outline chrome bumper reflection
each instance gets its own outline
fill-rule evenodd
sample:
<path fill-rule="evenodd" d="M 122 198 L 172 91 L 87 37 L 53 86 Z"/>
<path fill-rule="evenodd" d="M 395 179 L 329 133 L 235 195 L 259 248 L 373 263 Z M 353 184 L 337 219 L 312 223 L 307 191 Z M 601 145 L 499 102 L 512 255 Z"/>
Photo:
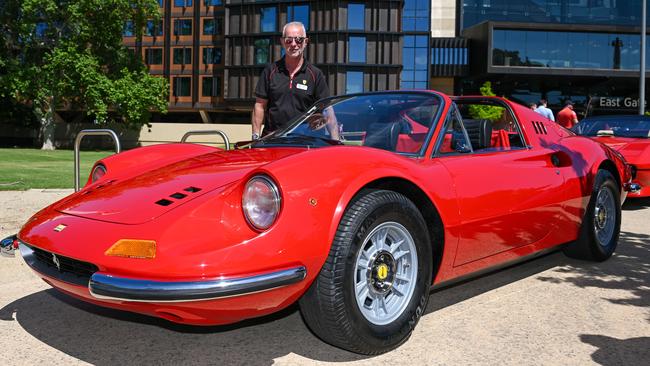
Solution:
<path fill-rule="evenodd" d="M 206 281 L 180 282 L 170 282 L 143 280 L 114 276 L 98 272 L 92 275 L 88 286 L 91 294 L 96 298 L 127 301 L 146 302 L 176 302 L 197 301 L 236 296 L 269 290 L 299 282 L 305 278 L 307 270 L 303 266 L 254 276 L 247 277 Z"/>

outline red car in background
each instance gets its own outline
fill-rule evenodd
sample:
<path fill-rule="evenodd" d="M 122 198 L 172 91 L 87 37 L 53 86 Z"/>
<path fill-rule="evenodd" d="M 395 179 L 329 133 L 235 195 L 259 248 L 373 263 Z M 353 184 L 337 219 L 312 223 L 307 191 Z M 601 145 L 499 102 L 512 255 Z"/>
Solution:
<path fill-rule="evenodd" d="M 346 95 L 322 100 L 283 129 L 229 151 L 193 144 L 169 144 L 133 149 L 96 162 L 85 188 L 36 213 L 21 229 L 16 240 L 25 262 L 46 282 L 62 292 L 94 304 L 163 318 L 174 322 L 198 325 L 227 324 L 272 313 L 298 302 L 307 325 L 324 341 L 356 353 L 377 354 L 393 349 L 406 340 L 426 308 L 431 288 L 457 281 L 476 273 L 560 247 L 570 256 L 597 261 L 609 259 L 617 246 L 621 221 L 621 206 L 631 179 L 631 169 L 619 155 L 606 146 L 578 136 L 518 104 L 496 97 L 450 97 L 438 92 L 402 91 Z"/>
<path fill-rule="evenodd" d="M 629 197 L 650 197 L 650 117 L 637 115 L 612 115 L 610 116 L 595 116 L 586 118 L 574 127 L 573 131 L 580 135 L 590 137 L 597 141 L 602 143 L 621 153 L 625 158 L 627 162 L 633 165 L 636 172 L 636 176 L 633 182 L 640 184 L 641 190 L 629 193 Z"/>

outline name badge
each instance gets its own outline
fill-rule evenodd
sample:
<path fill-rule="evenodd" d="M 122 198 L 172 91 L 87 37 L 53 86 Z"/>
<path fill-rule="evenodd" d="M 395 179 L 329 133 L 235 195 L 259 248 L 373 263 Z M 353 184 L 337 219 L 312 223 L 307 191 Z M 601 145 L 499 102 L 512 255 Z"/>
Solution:
<path fill-rule="evenodd" d="M 296 88 L 303 90 L 308 90 L 308 86 L 303 84 L 296 84 Z"/>

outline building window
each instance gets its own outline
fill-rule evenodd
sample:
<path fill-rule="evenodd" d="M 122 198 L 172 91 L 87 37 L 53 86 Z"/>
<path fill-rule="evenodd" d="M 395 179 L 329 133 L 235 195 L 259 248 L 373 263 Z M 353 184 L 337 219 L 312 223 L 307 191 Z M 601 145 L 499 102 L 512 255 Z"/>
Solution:
<path fill-rule="evenodd" d="M 222 20 L 221 18 L 218 18 L 214 19 L 204 19 L 203 26 L 203 35 L 217 35 L 222 33 Z"/>
<path fill-rule="evenodd" d="M 145 63 L 149 65 L 162 65 L 162 49 L 160 48 L 149 48 L 145 50 Z"/>
<path fill-rule="evenodd" d="M 220 0 L 204 0 L 205 7 L 206 6 L 218 6 L 222 5 L 222 1 Z"/>
<path fill-rule="evenodd" d="M 265 7 L 260 9 L 261 13 L 261 18 L 260 22 L 261 22 L 260 26 L 261 32 L 275 32 L 277 28 L 276 25 L 277 10 L 276 7 Z"/>
<path fill-rule="evenodd" d="M 403 58 L 403 69 L 401 75 L 401 83 L 400 87 L 406 89 L 426 89 L 428 86 L 428 69 L 429 39 L 428 35 L 417 36 L 413 35 L 404 35 Z"/>
<path fill-rule="evenodd" d="M 133 37 L 134 35 L 134 25 L 132 21 L 126 21 L 123 30 L 123 36 L 126 37 Z M 38 33 L 38 26 L 37 28 L 37 35 Z M 44 33 L 44 31 L 41 32 Z"/>
<path fill-rule="evenodd" d="M 177 7 L 191 7 L 192 5 L 192 0 L 174 0 L 174 6 Z"/>
<path fill-rule="evenodd" d="M 345 93 L 348 94 L 355 93 L 359 93 L 364 91 L 364 73 L 359 71 L 348 71 L 346 74 L 346 89 Z"/>
<path fill-rule="evenodd" d="M 174 23 L 174 35 L 179 36 L 183 36 L 192 35 L 192 20 L 190 19 L 176 19 Z"/>
<path fill-rule="evenodd" d="M 402 19 L 402 31 L 430 31 L 429 23 L 430 21 L 430 1 L 414 0 L 404 0 L 404 7 Z"/>
<path fill-rule="evenodd" d="M 160 7 L 163 7 L 164 1 L 165 0 L 158 0 L 158 3 Z"/>
<path fill-rule="evenodd" d="M 206 47 L 207 48 L 203 48 L 203 52 L 202 56 L 203 60 L 203 64 L 221 64 L 222 60 L 222 49 L 220 48 Z"/>
<path fill-rule="evenodd" d="M 259 39 L 254 42 L 254 53 L 255 61 L 254 59 L 255 64 L 265 64 L 270 62 L 270 39 Z"/>
<path fill-rule="evenodd" d="M 220 77 L 202 77 L 202 97 L 214 97 L 220 95 L 221 87 Z"/>
<path fill-rule="evenodd" d="M 362 3 L 348 3 L 348 29 L 353 30 L 361 30 L 365 29 L 365 5 Z"/>
<path fill-rule="evenodd" d="M 289 5 L 287 9 L 287 17 L 288 22 L 296 21 L 300 22 L 304 25 L 306 30 L 310 29 L 309 28 L 309 5 Z"/>
<path fill-rule="evenodd" d="M 175 77 L 173 81 L 173 96 L 178 97 L 186 97 L 191 96 L 191 77 Z"/>
<path fill-rule="evenodd" d="M 348 51 L 348 62 L 353 62 L 366 63 L 366 37 L 360 37 L 350 36 L 349 38 Z"/>
<path fill-rule="evenodd" d="M 148 20 L 146 24 L 145 33 L 146 36 L 162 36 L 163 34 L 163 29 L 162 20 L 157 22 L 156 24 L 156 22 L 152 20 Z"/>
<path fill-rule="evenodd" d="M 191 64 L 192 62 L 192 49 L 190 48 L 174 48 L 173 51 L 173 64 Z"/>

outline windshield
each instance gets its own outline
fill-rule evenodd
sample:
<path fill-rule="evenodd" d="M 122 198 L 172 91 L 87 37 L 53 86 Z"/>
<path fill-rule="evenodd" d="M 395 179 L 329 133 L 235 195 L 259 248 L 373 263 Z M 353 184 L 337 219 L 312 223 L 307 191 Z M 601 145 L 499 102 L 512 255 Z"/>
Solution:
<path fill-rule="evenodd" d="M 588 136 L 614 136 L 640 138 L 648 138 L 650 135 L 650 118 L 639 116 L 623 116 L 619 117 L 614 117 L 585 119 L 572 128 L 578 134 Z"/>
<path fill-rule="evenodd" d="M 392 92 L 390 93 L 356 94 L 326 99 L 318 102 L 300 117 L 295 119 L 284 129 L 279 130 L 253 143 L 252 147 L 295 146 L 320 147 L 338 145 L 366 146 L 406 154 L 420 154 L 442 104 L 442 98 L 436 94 L 420 92 Z"/>

